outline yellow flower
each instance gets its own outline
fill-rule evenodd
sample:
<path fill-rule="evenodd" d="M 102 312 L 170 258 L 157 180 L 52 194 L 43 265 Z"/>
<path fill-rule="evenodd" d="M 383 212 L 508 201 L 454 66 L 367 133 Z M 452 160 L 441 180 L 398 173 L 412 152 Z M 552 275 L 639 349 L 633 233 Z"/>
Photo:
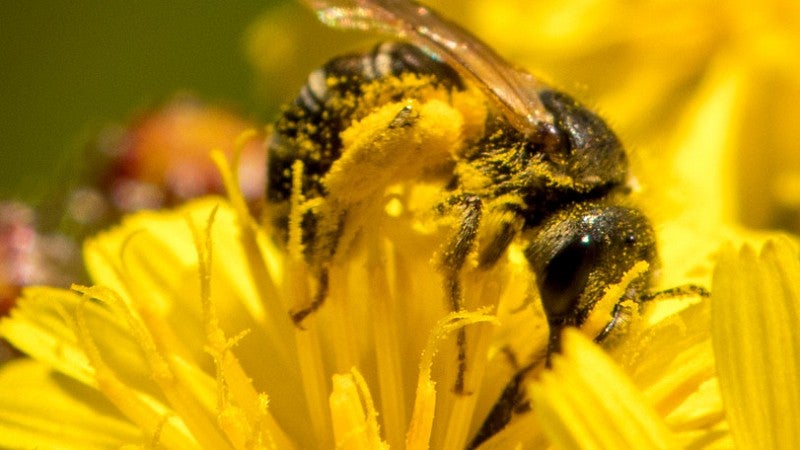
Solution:
<path fill-rule="evenodd" d="M 590 341 L 597 330 L 565 331 L 562 349 L 545 369 L 541 356 L 548 330 L 527 260 L 516 243 L 491 269 L 480 268 L 471 256 L 461 274 L 465 309 L 455 312 L 447 305 L 436 261 L 457 220 L 431 214 L 440 199 L 441 183 L 381 169 L 414 162 L 397 141 L 372 139 L 396 116 L 398 104 L 389 103 L 346 130 L 347 144 L 364 150 L 352 164 L 366 172 L 333 173 L 333 185 L 348 201 L 347 249 L 331 264 L 325 304 L 296 325 L 289 314 L 312 303 L 319 280 L 303 259 L 298 212 L 308 204 L 295 192 L 287 246 L 248 213 L 235 173 L 216 155 L 230 198 L 203 198 L 175 210 L 133 214 L 120 225 L 85 242 L 85 263 L 95 286 L 68 289 L 28 288 L 10 317 L 0 320 L 0 334 L 31 357 L 7 362 L 0 370 L 0 447 L 234 449 L 269 448 L 464 448 L 476 436 L 506 388 L 515 387 L 522 397 L 509 402 L 509 423 L 482 443 L 480 448 L 726 448 L 789 448 L 798 441 L 800 335 L 794 332 L 800 325 L 800 266 L 796 245 L 785 237 L 770 242 L 758 255 L 748 247 L 739 253 L 726 246 L 711 262 L 709 255 L 732 234 L 724 176 L 699 174 L 681 180 L 679 199 L 692 199 L 681 213 L 656 210 L 658 196 L 645 191 L 645 206 L 656 213 L 663 261 L 658 289 L 708 280 L 715 263 L 711 300 L 689 296 L 654 300 L 640 312 L 635 307 L 604 350 Z M 734 103 L 736 88 L 712 78 L 681 111 L 681 122 L 667 137 L 677 173 L 723 164 L 730 123 L 714 121 Z M 469 106 L 469 94 L 455 106 L 432 98 L 414 107 L 423 117 L 403 139 L 429 142 L 429 156 L 456 152 L 459 127 L 476 132 L 481 111 Z M 639 265 L 608 288 L 597 309 L 613 304 L 643 267 Z M 656 186 L 672 186 L 674 170 L 648 178 Z M 385 183 L 373 192 L 369 180 Z M 294 166 L 297 181 L 304 167 Z M 625 108 L 616 117 L 624 124 Z"/>
<path fill-rule="evenodd" d="M 508 263 L 475 281 L 476 295 L 492 299 L 497 306 L 495 319 L 478 312 L 454 314 L 443 310 L 437 277 L 428 270 L 428 258 L 412 254 L 424 248 L 420 231 L 402 241 L 411 253 L 404 251 L 390 230 L 373 254 L 354 255 L 333 278 L 329 302 L 297 329 L 286 314 L 294 298 L 308 288 L 305 274 L 289 273 L 292 260 L 224 199 L 212 198 L 196 201 L 175 212 L 141 213 L 86 244 L 87 263 L 98 287 L 74 287 L 72 291 L 43 288 L 29 288 L 11 317 L 0 324 L 1 333 L 33 358 L 8 362 L 0 373 L 0 446 L 9 447 L 35 445 L 41 448 L 108 448 L 129 445 L 172 448 L 368 448 L 372 447 L 459 448 L 469 439 L 514 370 L 505 351 L 545 340 L 541 312 L 518 309 L 526 288 L 520 281 L 526 263 L 510 258 Z M 566 333 L 563 356 L 554 357 L 552 370 L 528 382 L 533 409 L 483 444 L 488 448 L 543 446 L 548 440 L 560 448 L 707 448 L 730 444 L 731 434 L 743 448 L 762 447 L 783 448 L 793 442 L 800 394 L 795 381 L 800 343 L 797 338 L 800 266 L 792 243 L 782 239 L 768 246 L 759 259 L 752 251 L 723 251 L 715 276 L 713 302 L 701 301 L 646 327 L 650 313 L 611 350 L 616 363 L 581 334 Z M 452 393 L 455 347 L 444 339 L 462 326 L 473 331 L 476 349 L 471 349 L 470 395 Z M 382 220 L 402 227 L 402 220 L 387 212 Z"/>
<path fill-rule="evenodd" d="M 442 292 L 441 275 L 431 268 L 431 257 L 446 239 L 448 227 L 436 223 L 428 214 L 439 187 L 417 182 L 398 185 L 376 199 L 377 205 L 352 210 L 363 229 L 344 260 L 332 266 L 328 300 L 297 327 L 287 312 L 310 302 L 314 282 L 298 248 L 282 250 L 249 215 L 233 174 L 221 163 L 233 201 L 217 198 L 197 200 L 176 211 L 140 213 L 86 243 L 86 262 L 96 286 L 70 289 L 28 288 L 11 317 L 0 322 L 1 334 L 34 359 L 9 362 L 0 373 L 0 398 L 3 404 L 0 445 L 71 448 L 103 448 L 127 445 L 174 448 L 461 448 L 473 438 L 502 391 L 527 360 L 546 345 L 546 323 L 537 301 L 523 303 L 533 295 L 529 267 L 519 248 L 512 247 L 507 258 L 488 271 L 470 264 L 463 277 L 466 312 L 449 312 Z M 563 448 L 672 447 L 725 445 L 729 440 L 790 442 L 792 426 L 777 427 L 776 417 L 796 417 L 797 387 L 790 382 L 798 372 L 791 354 L 800 347 L 791 332 L 796 321 L 797 294 L 792 283 L 800 278 L 796 252 L 789 242 L 780 241 L 765 251 L 762 264 L 745 252 L 740 263 L 730 251 L 723 253 L 714 286 L 714 303 L 724 314 L 709 328 L 709 301 L 688 302 L 656 302 L 641 319 L 634 313 L 626 333 L 610 349 L 616 363 L 578 333 L 566 333 L 563 356 L 554 357 L 551 370 L 520 378 L 531 403 L 521 402 L 510 424 L 482 444 L 487 448 L 556 445 Z M 459 348 L 453 336 L 466 329 L 465 392 L 454 392 Z M 620 298 L 628 281 L 622 280 L 605 294 L 611 300 Z M 373 119 L 355 125 L 362 135 L 371 133 Z M 779 333 L 780 345 L 770 343 L 764 326 Z M 725 305 L 758 305 L 749 309 L 727 312 Z M 780 387 L 764 374 L 780 373 Z M 773 309 L 751 299 L 768 297 Z M 749 358 L 760 355 L 762 364 L 749 366 Z M 716 369 L 725 402 L 724 409 L 717 388 Z M 759 429 L 748 428 L 751 418 L 759 421 Z M 730 351 L 731 342 L 744 343 Z"/>

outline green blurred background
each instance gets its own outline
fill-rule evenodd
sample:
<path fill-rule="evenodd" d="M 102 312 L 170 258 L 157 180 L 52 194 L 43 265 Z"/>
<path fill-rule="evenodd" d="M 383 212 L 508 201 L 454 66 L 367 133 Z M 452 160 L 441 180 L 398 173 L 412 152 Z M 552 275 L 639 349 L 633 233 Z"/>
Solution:
<path fill-rule="evenodd" d="M 122 0 L 84 0 L 73 2 L 0 0 L 0 200 L 18 199 L 34 206 L 45 204 L 65 188 L 86 163 L 83 156 L 87 145 L 107 124 L 123 123 L 181 93 L 194 93 L 199 99 L 229 107 L 259 125 L 275 120 L 279 106 L 295 96 L 308 73 L 334 55 L 353 49 L 363 49 L 378 38 L 373 34 L 330 29 L 319 23 L 311 12 L 300 6 L 296 0 L 240 0 L 234 3 L 211 0 L 141 0 L 129 3 Z"/>
<path fill-rule="evenodd" d="M 248 26 L 260 15 L 279 6 L 276 0 L 240 0 L 234 3 L 205 0 L 141 0 L 133 2 L 118 0 L 86 0 L 75 2 L 40 1 L 0 1 L 0 186 L 0 199 L 12 198 L 37 203 L 69 173 L 87 140 L 105 124 L 114 121 L 123 122 L 132 115 L 181 91 L 190 91 L 209 101 L 220 101 L 260 121 L 268 120 L 277 105 L 268 103 L 257 92 L 256 74 L 246 59 L 245 37 Z"/>

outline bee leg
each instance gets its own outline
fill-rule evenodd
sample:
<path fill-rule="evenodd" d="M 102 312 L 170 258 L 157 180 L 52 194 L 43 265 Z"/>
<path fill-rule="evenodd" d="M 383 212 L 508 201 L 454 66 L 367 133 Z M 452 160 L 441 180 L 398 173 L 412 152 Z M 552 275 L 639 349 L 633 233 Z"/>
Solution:
<path fill-rule="evenodd" d="M 639 303 L 690 296 L 697 296 L 705 298 L 710 297 L 710 292 L 704 287 L 698 285 L 688 284 L 665 289 L 661 291 L 644 293 L 636 299 Z M 594 339 L 595 342 L 602 342 L 616 327 L 623 317 L 630 315 L 630 311 L 621 302 L 615 305 L 612 311 L 612 319 Z"/>
<path fill-rule="evenodd" d="M 460 311 L 463 307 L 463 297 L 460 279 L 460 273 L 468 255 L 472 248 L 477 235 L 481 216 L 482 206 L 480 199 L 474 196 L 466 196 L 461 201 L 464 206 L 458 231 L 447 245 L 442 257 L 442 269 L 444 273 L 444 280 L 445 294 L 453 311 Z M 457 333 L 458 359 L 458 370 L 454 387 L 455 392 L 461 394 L 465 393 L 464 379 L 467 367 L 466 354 L 466 332 L 462 327 Z"/>
<path fill-rule="evenodd" d="M 506 203 L 501 203 L 487 206 L 487 211 L 481 225 L 482 227 L 481 234 L 484 238 L 479 238 L 478 268 L 482 269 L 489 269 L 503 256 L 522 226 L 519 212 L 514 210 L 514 205 Z"/>
<path fill-rule="evenodd" d="M 290 316 L 295 326 L 302 329 L 302 321 L 309 315 L 321 307 L 327 297 L 328 291 L 328 285 L 329 279 L 327 267 L 322 267 L 318 276 L 318 285 L 317 290 L 310 304 L 304 308 L 290 312 Z"/>
<path fill-rule="evenodd" d="M 459 273 L 464 264 L 469 253 L 472 249 L 477 234 L 482 212 L 482 205 L 480 199 L 474 196 L 467 196 L 462 201 L 463 210 L 458 231 L 447 245 L 442 257 L 442 267 L 446 277 L 445 282 L 446 292 L 453 310 L 457 311 L 462 308 L 462 302 L 461 289 L 459 281 Z"/>
<path fill-rule="evenodd" d="M 705 298 L 710 297 L 710 292 L 704 287 L 698 285 L 688 284 L 666 289 L 661 291 L 645 293 L 636 299 L 639 303 L 689 296 L 697 296 Z M 624 299 L 615 305 L 612 311 L 612 319 L 594 339 L 595 342 L 601 342 L 617 327 L 619 322 L 625 317 L 631 314 L 628 308 L 623 305 Z"/>
<path fill-rule="evenodd" d="M 289 313 L 294 325 L 302 329 L 302 323 L 305 318 L 319 309 L 324 303 L 327 297 L 329 288 L 329 271 L 328 266 L 334 257 L 343 233 L 346 214 L 332 212 L 325 217 L 333 217 L 327 221 L 311 216 L 315 220 L 309 220 L 308 224 L 304 224 L 304 243 L 307 250 L 306 257 L 312 267 L 316 267 L 317 288 L 311 301 L 308 305 Z"/>
<path fill-rule="evenodd" d="M 692 284 L 687 284 L 666 289 L 661 291 L 643 294 L 639 299 L 641 302 L 645 302 L 662 299 L 689 296 L 693 296 L 693 295 L 705 298 L 710 297 L 710 292 L 704 287 Z"/>
<path fill-rule="evenodd" d="M 531 407 L 525 387 L 526 385 L 525 380 L 528 374 L 535 365 L 531 364 L 524 367 L 517 372 L 512 379 L 505 387 L 500 397 L 494 405 L 475 436 L 467 447 L 467 449 L 472 449 L 476 448 L 486 440 L 500 431 L 511 421 L 514 416 L 530 411 Z"/>

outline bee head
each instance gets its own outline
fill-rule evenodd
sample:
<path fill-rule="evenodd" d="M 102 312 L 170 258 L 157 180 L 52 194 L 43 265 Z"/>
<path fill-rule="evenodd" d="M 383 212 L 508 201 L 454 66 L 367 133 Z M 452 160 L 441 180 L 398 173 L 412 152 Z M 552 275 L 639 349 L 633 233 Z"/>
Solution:
<path fill-rule="evenodd" d="M 550 344 L 548 353 L 559 350 L 559 335 L 563 328 L 569 326 L 579 327 L 584 323 L 597 302 L 601 299 L 607 287 L 620 282 L 623 276 L 639 261 L 647 261 L 651 268 L 656 260 L 656 248 L 653 230 L 645 216 L 638 210 L 622 206 L 612 206 L 593 203 L 575 203 L 563 209 L 545 221 L 526 250 L 525 254 L 535 273 L 542 303 L 550 326 Z M 625 297 L 618 300 L 636 300 L 643 294 L 649 283 L 650 272 L 639 276 L 627 286 Z"/>

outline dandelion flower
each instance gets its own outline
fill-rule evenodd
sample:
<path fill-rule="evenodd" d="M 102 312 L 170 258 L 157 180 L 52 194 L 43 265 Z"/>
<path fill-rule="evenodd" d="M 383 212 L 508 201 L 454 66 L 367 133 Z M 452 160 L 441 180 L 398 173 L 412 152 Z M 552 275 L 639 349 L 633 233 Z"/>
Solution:
<path fill-rule="evenodd" d="M 431 259 L 448 234 L 427 214 L 439 188 L 416 182 L 398 187 L 380 198 L 383 208 L 360 211 L 371 214 L 353 251 L 332 269 L 327 303 L 297 326 L 287 312 L 309 300 L 314 282 L 300 252 L 283 249 L 251 218 L 231 172 L 218 156 L 232 200 L 214 197 L 196 200 L 174 211 L 144 212 L 128 216 L 122 225 L 85 242 L 85 259 L 95 287 L 73 286 L 71 290 L 28 288 L 9 318 L 0 323 L 1 334 L 32 358 L 8 362 L 0 373 L 2 446 L 36 445 L 64 448 L 103 448 L 126 445 L 177 448 L 460 448 L 468 444 L 525 357 L 546 346 L 547 325 L 537 301 L 523 302 L 533 294 L 530 270 L 519 248 L 511 247 L 507 258 L 488 271 L 469 266 L 463 279 L 468 310 L 451 313 L 443 299 L 441 275 L 431 268 Z M 665 315 L 657 306 L 631 318 L 627 334 L 617 337 L 609 356 L 576 332 L 566 334 L 563 355 L 554 357 L 553 368 L 523 379 L 529 411 L 520 411 L 507 426 L 481 444 L 486 448 L 506 448 L 510 445 L 543 446 L 549 441 L 565 448 L 598 446 L 612 449 L 616 442 L 649 443 L 651 447 L 721 445 L 737 435 L 731 428 L 749 416 L 751 397 L 736 395 L 743 363 L 737 354 L 717 345 L 709 323 L 710 302 L 677 300 L 679 306 Z M 746 313 L 728 333 L 757 333 L 765 324 L 789 331 L 791 314 L 781 309 L 797 307 L 790 281 L 800 278 L 794 247 L 781 240 L 764 252 L 795 263 L 777 276 L 772 273 L 784 263 L 772 260 L 753 277 L 722 277 L 737 258 L 726 252 L 715 280 L 722 304 L 744 303 L 734 296 L 773 285 L 767 293 L 780 308 L 751 328 Z M 466 394 L 453 391 L 458 359 L 455 330 L 468 330 Z M 780 364 L 787 381 L 796 368 L 772 352 L 764 364 Z M 627 281 L 608 288 L 608 298 L 619 298 Z M 724 372 L 713 356 L 733 358 Z M 721 401 L 742 403 L 727 410 Z M 773 415 L 760 417 L 766 429 Z M 747 284 L 743 289 L 730 288 L 731 282 Z"/>
<path fill-rule="evenodd" d="M 566 329 L 561 350 L 545 368 L 542 351 L 548 346 L 548 329 L 528 261 L 516 242 L 491 268 L 482 268 L 471 254 L 460 274 L 465 307 L 455 312 L 448 304 L 436 262 L 457 218 L 441 218 L 432 213 L 440 199 L 441 179 L 389 178 L 377 192 L 355 191 L 369 175 L 355 172 L 336 189 L 362 201 L 350 204 L 348 246 L 330 265 L 325 302 L 298 322 L 290 313 L 312 303 L 321 283 L 302 254 L 299 208 L 304 202 L 294 185 L 287 239 L 276 238 L 271 226 L 251 216 L 231 164 L 214 155 L 229 195 L 194 200 L 176 209 L 137 213 L 84 243 L 85 263 L 94 285 L 64 289 L 28 287 L 9 316 L 0 321 L 0 334 L 31 358 L 9 361 L 0 370 L 0 447 L 234 449 L 269 448 L 463 448 L 470 445 L 500 400 L 506 399 L 508 421 L 480 442 L 480 448 L 660 448 L 787 447 L 798 441 L 795 424 L 799 419 L 797 311 L 800 269 L 796 244 L 786 237 L 771 241 L 760 251 L 723 249 L 712 263 L 708 256 L 730 232 L 728 215 L 694 204 L 675 226 L 660 220 L 663 261 L 659 288 L 709 281 L 714 263 L 711 297 L 662 295 L 640 309 L 633 303 L 618 332 L 600 346 L 591 341 L 631 282 L 646 268 L 638 264 L 619 280 L 609 284 L 597 307 L 607 312 L 582 330 Z M 425 139 L 435 154 L 453 154 L 458 143 L 446 133 L 461 126 L 478 134 L 481 110 L 468 107 L 468 97 L 460 107 L 431 99 L 424 125 L 411 127 L 409 139 Z M 684 116 L 686 126 L 672 138 L 676 147 L 698 148 L 706 162 L 723 160 L 715 135 L 707 138 L 700 124 L 730 97 L 711 95 L 719 103 L 700 103 Z M 367 139 L 397 111 L 381 107 L 345 131 L 351 142 Z M 720 189 L 705 191 L 716 179 L 690 184 L 705 201 L 722 202 Z M 393 143 L 371 141 L 379 154 Z M 706 220 L 697 239 L 691 228 Z M 358 167 L 381 168 L 380 159 Z M 298 184 L 304 167 L 292 167 Z"/>

